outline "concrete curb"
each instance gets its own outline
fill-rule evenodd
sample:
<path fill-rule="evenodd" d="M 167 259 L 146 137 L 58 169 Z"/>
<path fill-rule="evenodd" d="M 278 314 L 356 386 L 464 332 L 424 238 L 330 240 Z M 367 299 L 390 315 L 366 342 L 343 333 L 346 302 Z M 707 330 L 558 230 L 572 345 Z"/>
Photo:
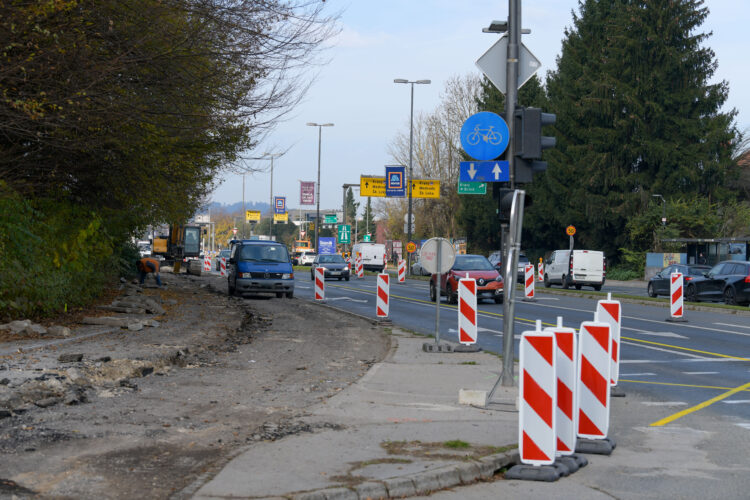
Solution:
<path fill-rule="evenodd" d="M 368 481 L 352 487 L 337 487 L 320 489 L 301 493 L 292 494 L 286 497 L 295 500 L 340 500 L 393 499 L 421 495 L 426 495 L 441 490 L 491 479 L 497 472 L 512 465 L 520 463 L 519 455 L 517 450 L 512 450 L 507 452 L 490 455 L 473 462 L 458 463 L 434 470 L 411 475 L 386 479 L 382 481 Z M 265 497 L 269 500 L 276 497 Z"/>

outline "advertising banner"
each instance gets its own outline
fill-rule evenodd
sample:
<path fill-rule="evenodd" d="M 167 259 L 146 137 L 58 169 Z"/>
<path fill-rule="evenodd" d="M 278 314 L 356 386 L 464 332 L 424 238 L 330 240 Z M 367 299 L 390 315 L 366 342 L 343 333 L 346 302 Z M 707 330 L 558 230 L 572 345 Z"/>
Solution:
<path fill-rule="evenodd" d="M 300 205 L 315 205 L 315 182 L 306 182 L 302 181 L 304 182 L 300 182 Z"/>
<path fill-rule="evenodd" d="M 318 237 L 318 254 L 336 254 L 336 237 Z"/>

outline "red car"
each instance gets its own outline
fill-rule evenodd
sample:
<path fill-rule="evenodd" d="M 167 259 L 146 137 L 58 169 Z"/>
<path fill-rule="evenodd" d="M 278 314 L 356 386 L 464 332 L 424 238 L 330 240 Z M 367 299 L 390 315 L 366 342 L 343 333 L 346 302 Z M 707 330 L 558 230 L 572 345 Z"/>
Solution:
<path fill-rule="evenodd" d="M 503 302 L 504 292 L 504 285 L 503 278 L 486 257 L 479 255 L 456 255 L 454 264 L 448 273 L 441 275 L 440 296 L 447 296 L 449 303 L 458 303 L 458 281 L 463 278 L 473 278 L 477 283 L 477 300 L 484 298 L 492 299 L 498 304 Z M 433 274 L 430 281 L 430 300 L 437 301 L 437 275 Z"/>

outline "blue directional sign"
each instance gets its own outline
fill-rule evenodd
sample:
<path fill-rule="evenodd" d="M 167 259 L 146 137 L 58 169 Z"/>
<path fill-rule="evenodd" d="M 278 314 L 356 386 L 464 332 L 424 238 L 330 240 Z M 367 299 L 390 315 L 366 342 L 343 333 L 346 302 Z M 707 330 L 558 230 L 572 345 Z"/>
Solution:
<path fill-rule="evenodd" d="M 406 191 L 405 166 L 399 165 L 401 166 L 386 166 L 386 197 L 405 197 Z"/>
<path fill-rule="evenodd" d="M 491 160 L 500 156 L 507 148 L 509 141 L 509 129 L 503 118 L 494 113 L 485 111 L 474 114 L 467 119 L 462 126 L 460 134 L 461 144 L 466 153 L 477 160 Z"/>
<path fill-rule="evenodd" d="M 481 162 L 460 162 L 460 169 L 459 182 L 505 182 L 509 181 L 509 165 L 508 161 L 483 161 Z"/>
<path fill-rule="evenodd" d="M 274 209 L 276 214 L 284 214 L 286 211 L 285 201 L 285 197 L 274 197 Z"/>

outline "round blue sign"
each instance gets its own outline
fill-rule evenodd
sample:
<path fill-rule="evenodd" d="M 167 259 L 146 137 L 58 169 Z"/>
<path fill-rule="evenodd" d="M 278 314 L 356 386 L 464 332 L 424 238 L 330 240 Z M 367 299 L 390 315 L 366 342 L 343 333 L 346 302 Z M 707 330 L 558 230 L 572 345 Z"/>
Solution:
<path fill-rule="evenodd" d="M 493 160 L 500 156 L 506 149 L 509 143 L 509 129 L 503 118 L 494 113 L 485 111 L 474 114 L 465 121 L 461 129 L 460 136 L 462 146 L 466 152 L 473 158 L 480 161 Z"/>

